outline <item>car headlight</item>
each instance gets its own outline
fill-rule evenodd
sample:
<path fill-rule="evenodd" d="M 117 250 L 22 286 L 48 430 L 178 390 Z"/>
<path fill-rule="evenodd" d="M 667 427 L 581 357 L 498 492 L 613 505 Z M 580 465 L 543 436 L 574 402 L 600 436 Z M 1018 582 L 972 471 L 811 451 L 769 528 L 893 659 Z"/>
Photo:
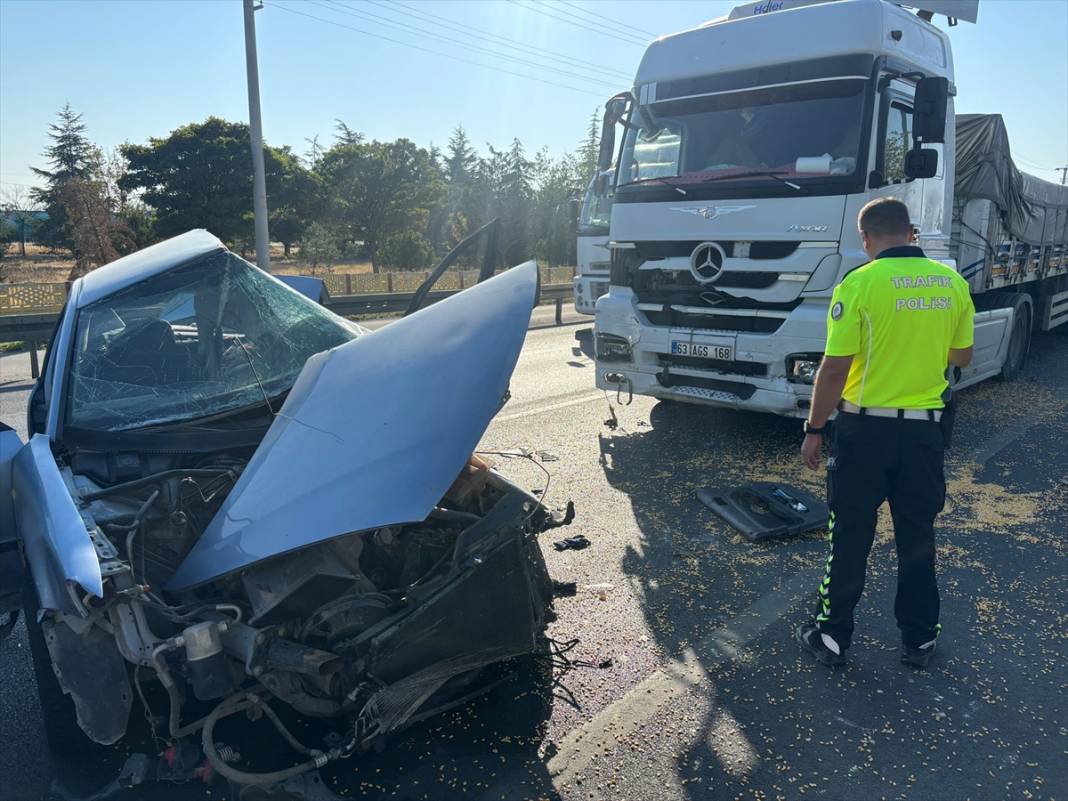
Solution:
<path fill-rule="evenodd" d="M 606 362 L 629 362 L 632 358 L 632 350 L 630 342 L 625 338 L 617 335 L 598 333 L 595 342 L 596 360 Z"/>
<path fill-rule="evenodd" d="M 786 359 L 786 372 L 789 382 L 810 385 L 814 384 L 822 358 L 822 354 L 793 354 Z"/>

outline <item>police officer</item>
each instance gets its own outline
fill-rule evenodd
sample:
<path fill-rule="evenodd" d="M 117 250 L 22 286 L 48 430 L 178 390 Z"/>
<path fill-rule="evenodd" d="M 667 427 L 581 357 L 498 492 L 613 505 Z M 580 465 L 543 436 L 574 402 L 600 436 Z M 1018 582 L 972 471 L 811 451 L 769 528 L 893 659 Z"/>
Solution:
<path fill-rule="evenodd" d="M 858 224 L 865 252 L 873 260 L 849 273 L 835 289 L 828 315 L 825 355 L 817 376 L 801 454 L 808 468 L 818 469 L 829 416 L 837 409 L 827 470 L 830 548 L 813 618 L 798 626 L 794 636 L 803 647 L 825 665 L 842 665 L 854 631 L 854 609 L 863 591 L 867 558 L 874 538 L 878 507 L 889 500 L 898 557 L 898 579 L 895 613 L 902 637 L 901 661 L 923 669 L 930 662 L 939 630 L 939 597 L 935 572 L 934 520 L 945 504 L 942 419 L 947 366 L 966 367 L 972 357 L 974 308 L 966 281 L 949 267 L 929 259 L 915 245 L 907 207 L 897 199 L 883 198 L 869 202 L 860 212 Z"/>

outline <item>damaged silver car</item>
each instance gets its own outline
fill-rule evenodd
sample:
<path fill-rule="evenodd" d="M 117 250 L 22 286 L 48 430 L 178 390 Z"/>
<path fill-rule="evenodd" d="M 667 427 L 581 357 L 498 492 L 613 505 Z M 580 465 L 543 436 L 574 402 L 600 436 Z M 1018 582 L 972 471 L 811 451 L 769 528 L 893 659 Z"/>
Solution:
<path fill-rule="evenodd" d="M 549 519 L 538 498 L 498 475 L 473 450 L 505 399 L 537 292 L 537 266 L 525 264 L 371 333 L 327 310 L 233 254 L 208 232 L 194 231 L 121 259 L 74 282 L 30 400 L 27 444 L 11 429 L 0 430 L 0 526 L 16 538 L 27 569 L 23 601 L 49 743 L 58 751 L 80 750 L 77 727 L 91 741 L 107 745 L 124 738 L 132 710 L 155 679 L 169 698 L 168 738 L 199 737 L 214 768 L 237 782 L 261 780 L 220 758 L 211 732 L 218 719 L 245 709 L 264 712 L 296 746 L 269 705 L 277 699 L 303 715 L 338 719 L 334 747 L 304 750 L 301 764 L 267 775 L 276 781 L 345 756 L 476 692 L 483 668 L 536 650 L 551 612 L 551 587 L 535 534 Z"/>

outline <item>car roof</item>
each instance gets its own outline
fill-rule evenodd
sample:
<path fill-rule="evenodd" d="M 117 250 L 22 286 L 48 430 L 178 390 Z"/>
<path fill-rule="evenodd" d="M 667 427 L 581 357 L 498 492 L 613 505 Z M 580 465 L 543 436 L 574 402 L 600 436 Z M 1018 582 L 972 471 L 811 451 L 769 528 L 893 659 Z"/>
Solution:
<path fill-rule="evenodd" d="M 195 229 L 138 251 L 94 270 L 78 280 L 72 290 L 72 297 L 77 298 L 77 309 L 83 307 L 141 281 L 202 257 L 225 249 L 224 243 L 205 229 Z"/>

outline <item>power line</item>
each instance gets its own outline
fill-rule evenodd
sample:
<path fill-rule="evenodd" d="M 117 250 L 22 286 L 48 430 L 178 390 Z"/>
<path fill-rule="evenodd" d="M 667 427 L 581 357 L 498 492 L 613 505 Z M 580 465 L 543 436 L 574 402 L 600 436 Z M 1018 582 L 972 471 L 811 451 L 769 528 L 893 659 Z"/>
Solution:
<path fill-rule="evenodd" d="M 638 41 L 636 37 L 632 38 L 625 38 L 621 35 L 617 35 L 613 33 L 584 24 L 581 22 L 570 20 L 560 16 L 547 9 L 531 5 L 525 5 L 516 0 L 509 0 L 514 4 L 529 11 L 535 12 L 551 18 L 559 22 L 563 22 L 571 25 L 621 41 L 628 44 L 645 47 L 645 41 Z"/>
<path fill-rule="evenodd" d="M 573 13 L 562 8 L 553 7 L 549 8 L 547 3 L 541 3 L 538 8 L 542 11 L 548 11 L 550 15 L 564 22 L 596 32 L 607 35 L 612 35 L 616 38 L 624 37 L 623 40 L 645 45 L 646 41 L 644 36 L 640 37 L 634 34 L 620 30 L 605 29 L 602 23 L 592 21 L 598 27 L 588 27 L 591 21 L 578 16 Z"/>
<path fill-rule="evenodd" d="M 408 33 L 414 32 L 419 35 L 428 36 L 450 43 L 459 45 L 471 51 L 479 52 L 497 58 L 503 58 L 524 65 L 589 82 L 608 86 L 612 85 L 606 79 L 593 76 L 584 75 L 522 59 L 508 54 L 482 48 L 460 40 L 420 28 L 415 27 L 409 23 L 394 21 L 380 15 L 343 7 L 334 9 L 316 0 L 304 0 L 319 6 L 371 22 L 378 25 L 390 25 Z M 342 5 L 334 0 L 329 0 L 335 5 Z M 374 20 L 385 20 L 380 22 Z"/>
<path fill-rule="evenodd" d="M 632 32 L 655 39 L 658 35 L 645 30 L 616 20 L 610 17 L 591 11 L 577 3 L 566 0 L 557 0 L 561 4 L 570 7 L 597 20 L 606 22 L 618 28 L 627 29 Z"/>
<path fill-rule="evenodd" d="M 498 34 L 419 9 L 396 0 L 385 2 L 381 0 L 363 0 L 375 5 L 412 16 L 416 15 L 434 21 L 434 24 L 443 25 L 462 34 L 490 41 L 495 44 L 494 40 L 511 47 L 519 47 L 534 53 L 540 53 L 555 59 L 566 61 L 589 71 L 601 72 L 614 78 L 622 78 L 628 82 L 632 79 L 632 74 L 579 59 L 502 36 Z"/>
<path fill-rule="evenodd" d="M 602 93 L 563 84 L 527 74 L 513 71 L 494 65 L 489 65 L 450 54 L 406 42 L 381 34 L 357 28 L 331 20 L 326 19 L 287 7 L 276 2 L 271 5 L 280 10 L 340 28 L 407 47 L 416 50 L 463 63 L 484 68 L 552 86 L 601 98 Z"/>
<path fill-rule="evenodd" d="M 1018 161 L 1035 169 L 1048 170 L 1052 170 L 1055 168 L 1052 167 L 1041 165 L 1033 161 L 1018 154 L 1013 156 L 1014 160 Z"/>

